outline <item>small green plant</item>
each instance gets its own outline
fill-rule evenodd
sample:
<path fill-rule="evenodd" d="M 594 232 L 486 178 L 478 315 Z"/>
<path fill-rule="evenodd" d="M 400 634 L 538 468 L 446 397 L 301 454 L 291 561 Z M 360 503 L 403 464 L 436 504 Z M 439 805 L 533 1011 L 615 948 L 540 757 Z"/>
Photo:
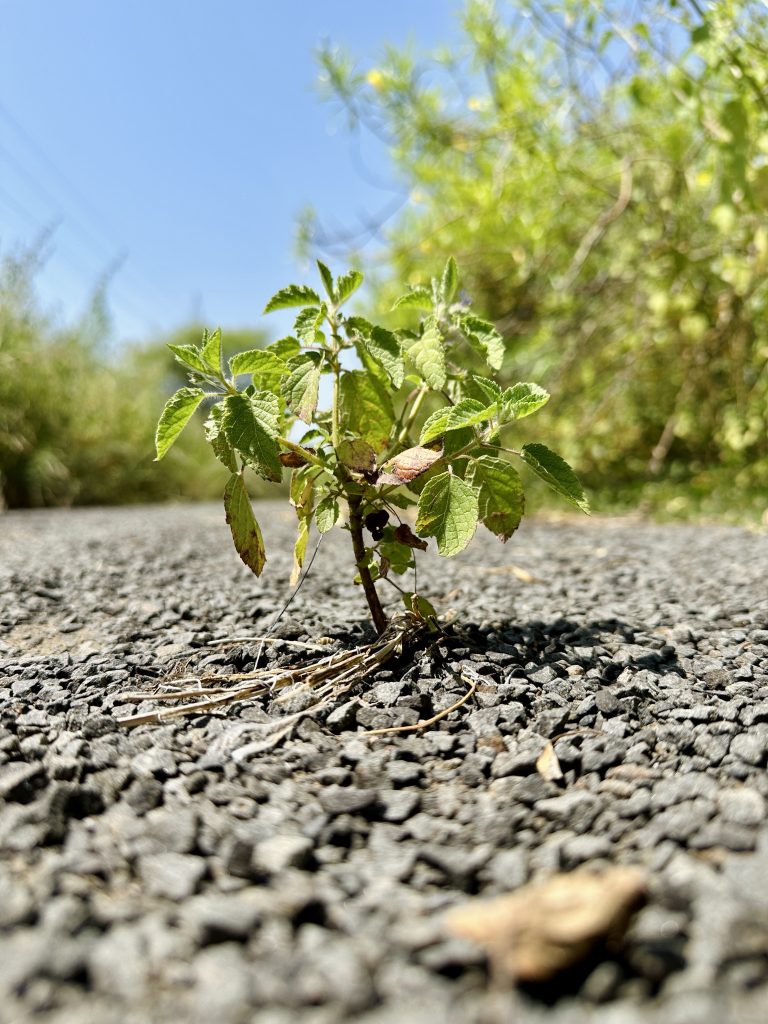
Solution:
<path fill-rule="evenodd" d="M 156 433 L 157 460 L 164 456 L 199 406 L 210 403 L 204 431 L 216 456 L 231 472 L 224 494 L 226 516 L 239 557 L 259 576 L 266 561 L 263 539 L 248 496 L 244 472 L 250 470 L 267 481 L 280 482 L 286 466 L 291 469 L 290 498 L 299 519 L 292 582 L 299 578 L 313 521 L 323 534 L 339 523 L 350 533 L 357 583 L 362 586 L 375 628 L 381 633 L 388 623 L 375 586 L 382 579 L 399 589 L 408 612 L 433 623 L 435 611 L 427 600 L 394 581 L 415 566 L 415 554 L 434 537 L 440 554 L 451 557 L 467 547 L 480 521 L 503 542 L 518 528 L 524 511 L 524 485 L 508 456 L 519 458 L 554 490 L 587 513 L 588 503 L 577 477 L 565 461 L 541 443 L 510 447 L 505 437 L 516 421 L 539 410 L 550 395 L 535 383 L 520 383 L 504 388 L 490 378 L 465 369 L 467 348 L 483 359 L 494 373 L 501 369 L 505 342 L 492 324 L 474 315 L 458 293 L 458 271 L 451 257 L 439 281 L 405 292 L 392 308 L 422 310 L 417 329 L 392 331 L 340 310 L 364 280 L 354 269 L 334 280 L 327 267 L 317 262 L 325 297 L 307 286 L 291 285 L 272 296 L 264 312 L 299 306 L 293 336 L 232 356 L 225 371 L 220 330 L 204 334 L 201 346 L 169 346 L 188 372 L 191 385 L 176 392 L 164 407 Z M 331 409 L 317 408 L 322 376 L 332 378 Z M 348 349 L 356 353 L 361 368 L 346 369 L 341 358 Z M 416 506 L 415 528 L 400 513 Z M 297 440 L 290 440 L 298 421 L 307 428 Z M 423 408 L 437 399 L 440 405 L 425 417 Z"/>

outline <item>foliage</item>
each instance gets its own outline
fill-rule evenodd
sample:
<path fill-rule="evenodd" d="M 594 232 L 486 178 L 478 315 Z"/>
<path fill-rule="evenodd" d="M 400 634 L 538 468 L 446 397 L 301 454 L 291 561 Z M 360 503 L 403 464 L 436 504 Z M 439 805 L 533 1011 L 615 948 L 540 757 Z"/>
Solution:
<path fill-rule="evenodd" d="M 233 356 L 225 367 L 220 330 L 204 332 L 201 345 L 169 346 L 179 364 L 186 369 L 189 385 L 181 388 L 166 402 L 156 433 L 157 460 L 164 457 L 203 402 L 208 412 L 204 430 L 216 456 L 229 472 L 224 501 L 234 543 L 244 563 L 258 576 L 266 561 L 264 543 L 244 483 L 246 469 L 265 481 L 280 482 L 284 466 L 291 468 L 290 497 L 298 519 L 292 583 L 297 581 L 304 563 L 312 521 L 323 534 L 339 521 L 345 504 L 357 571 L 376 627 L 382 631 L 387 623 L 374 584 L 384 579 L 400 591 L 407 608 L 422 616 L 433 614 L 428 603 L 393 580 L 415 566 L 415 551 L 428 545 L 420 538 L 435 537 L 440 554 L 451 557 L 467 547 L 480 521 L 504 542 L 518 528 L 524 505 L 522 481 L 506 454 L 518 457 L 553 489 L 585 512 L 589 510 L 583 491 L 569 465 L 540 442 L 515 449 L 501 442 L 508 429 L 543 405 L 550 396 L 536 384 L 521 383 L 505 388 L 464 368 L 465 352 L 474 352 L 493 369 L 500 366 L 504 342 L 492 324 L 472 314 L 464 301 L 457 301 L 458 269 L 450 257 L 439 280 L 398 297 L 395 308 L 424 308 L 418 327 L 391 331 L 340 309 L 363 281 L 355 270 L 334 280 L 325 264 L 317 262 L 325 295 L 306 286 L 290 285 L 271 297 L 264 312 L 296 307 L 295 334 L 256 351 Z M 319 408 L 320 382 L 325 374 L 332 379 L 332 407 Z M 364 369 L 347 369 L 341 362 L 345 351 L 355 352 Z M 416 506 L 415 534 L 398 511 Z M 297 442 L 288 436 L 301 423 L 303 432 Z M 440 405 L 426 416 L 428 402 Z"/>
<path fill-rule="evenodd" d="M 768 11 L 750 0 L 660 0 L 642 6 L 625 0 L 539 0 L 498 4 L 468 0 L 463 17 L 464 43 L 428 57 L 391 48 L 374 69 L 358 69 L 348 57 L 327 49 L 321 56 L 326 92 L 342 105 L 354 130 L 368 129 L 387 145 L 408 201 L 386 226 L 384 258 L 398 280 L 420 281 L 425 265 L 436 269 L 453 252 L 466 269 L 465 287 L 509 341 L 501 378 L 514 381 L 523 367 L 558 395 L 558 412 L 542 435 L 575 463 L 592 488 L 634 501 L 639 494 L 666 507 L 670 489 L 677 505 L 690 495 L 723 488 L 721 507 L 731 507 L 768 487 L 768 347 L 765 326 L 768 309 Z M 340 246 L 316 226 L 310 240 L 316 248 L 338 251 Z M 381 285 L 383 301 L 395 293 Z"/>
<path fill-rule="evenodd" d="M 209 463 L 205 441 L 190 435 L 177 446 L 163 474 L 148 455 L 165 390 L 182 383 L 184 379 L 168 350 L 159 341 L 112 355 L 108 348 L 109 323 L 103 294 L 98 291 L 87 314 L 72 327 L 62 327 L 42 310 L 33 285 L 43 257 L 39 249 L 7 254 L 0 264 L 0 507 L 147 502 L 172 498 L 209 498 L 220 493 L 227 474 Z M 252 348 L 263 343 L 263 336 L 253 331 L 233 332 L 235 346 Z M 171 337 L 173 344 L 189 344 L 189 327 Z M 191 336 L 197 341 L 200 331 L 194 326 Z"/>

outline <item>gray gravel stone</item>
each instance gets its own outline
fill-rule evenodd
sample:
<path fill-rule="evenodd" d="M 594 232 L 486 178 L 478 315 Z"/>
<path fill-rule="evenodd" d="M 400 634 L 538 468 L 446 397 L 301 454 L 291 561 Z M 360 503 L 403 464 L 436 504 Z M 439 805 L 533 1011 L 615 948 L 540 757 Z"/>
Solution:
<path fill-rule="evenodd" d="M 237 764 L 230 753 L 290 707 L 267 698 L 130 732 L 116 727 L 113 716 L 150 704 L 119 705 L 118 693 L 142 688 L 149 695 L 166 672 L 249 672 L 258 653 L 256 644 L 211 648 L 208 640 L 263 635 L 284 598 L 294 523 L 277 504 L 260 511 L 272 570 L 256 581 L 235 557 L 219 506 L 6 514 L 0 538 L 0 629 L 13 628 L 0 642 L 0 967 L 3 1011 L 12 1019 L 78 1024 L 89 1016 L 101 1024 L 176 1024 L 177 1020 L 288 1024 L 477 1023 L 514 1017 L 522 1024 L 619 1024 L 763 1023 L 767 990 L 764 911 L 768 737 L 768 538 L 731 529 L 595 522 L 524 523 L 512 544 L 537 582 L 528 586 L 484 567 L 505 567 L 514 552 L 483 533 L 450 567 L 425 553 L 419 586 L 439 603 L 450 588 L 461 593 L 462 615 L 427 658 L 397 660 L 364 685 L 299 724 L 278 748 Z M 445 935 L 442 914 L 470 896 L 510 891 L 545 873 L 606 862 L 642 864 L 649 873 L 650 899 L 618 956 L 608 953 L 579 980 L 558 979 L 546 996 L 495 991 L 482 950 Z M 278 631 L 284 639 L 311 640 L 330 635 L 339 650 L 365 637 L 359 594 L 341 584 L 348 537 L 331 535 Z M 468 705 L 425 730 L 373 738 L 343 730 L 416 723 L 467 693 L 443 672 L 465 666 L 482 681 Z M 535 767 L 546 738 L 574 730 L 555 745 L 564 777 L 555 785 Z M 280 642 L 267 652 L 271 662 L 315 656 Z"/>

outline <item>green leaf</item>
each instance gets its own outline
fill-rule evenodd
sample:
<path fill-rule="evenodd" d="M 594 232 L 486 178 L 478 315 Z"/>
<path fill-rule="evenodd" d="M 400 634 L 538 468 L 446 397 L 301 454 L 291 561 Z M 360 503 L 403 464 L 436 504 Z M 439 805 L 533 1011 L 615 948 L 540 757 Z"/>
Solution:
<path fill-rule="evenodd" d="M 462 428 L 452 429 L 446 432 L 443 437 L 443 456 L 447 459 L 451 459 L 461 450 L 476 441 L 476 435 L 471 427 L 460 427 Z M 458 468 L 455 464 L 454 469 Z"/>
<path fill-rule="evenodd" d="M 280 463 L 278 445 L 276 440 L 279 415 L 279 403 L 277 397 L 268 391 L 260 391 L 251 395 L 241 394 L 230 396 L 225 399 L 222 426 L 226 437 L 230 444 L 253 468 L 259 475 L 268 480 L 279 482 L 282 476 L 282 467 Z"/>
<path fill-rule="evenodd" d="M 320 307 L 307 307 L 298 314 L 294 324 L 294 329 L 299 338 L 306 344 L 311 344 L 325 339 L 321 329 L 327 310 L 324 302 Z"/>
<path fill-rule="evenodd" d="M 496 402 L 500 397 L 502 392 L 500 387 L 495 381 L 472 374 L 461 383 L 462 393 L 462 397 L 473 398 L 485 404 L 492 402 Z"/>
<path fill-rule="evenodd" d="M 391 307 L 393 311 L 399 308 L 408 307 L 414 307 L 430 311 L 433 307 L 432 293 L 427 288 L 420 286 L 400 296 Z"/>
<path fill-rule="evenodd" d="M 402 575 L 413 566 L 415 558 L 413 548 L 395 539 L 395 531 L 393 527 L 387 526 L 384 532 L 384 536 L 378 545 L 379 554 L 389 562 L 391 571 L 398 575 Z"/>
<path fill-rule="evenodd" d="M 538 385 L 534 383 L 518 383 L 506 389 L 501 396 L 501 422 L 506 422 L 523 418 L 538 410 L 549 400 L 550 394 Z"/>
<path fill-rule="evenodd" d="M 176 440 L 204 398 L 204 393 L 201 389 L 181 388 L 167 402 L 162 412 L 157 426 L 155 439 L 156 457 L 155 461 L 161 460 Z"/>
<path fill-rule="evenodd" d="M 390 431 L 395 419 L 394 411 L 389 393 L 379 380 L 363 371 L 350 371 L 343 374 L 340 387 L 340 404 L 342 424 L 345 431 L 368 442 L 378 453 L 387 445 Z"/>
<path fill-rule="evenodd" d="M 331 495 L 326 495 L 318 504 L 315 510 L 315 518 L 319 532 L 323 534 L 329 531 L 334 526 L 338 519 L 340 514 L 339 506 L 335 497 Z"/>
<path fill-rule="evenodd" d="M 423 425 L 419 441 L 420 445 L 425 445 L 449 431 L 464 427 L 472 426 L 488 420 L 497 413 L 497 405 L 487 406 L 473 399 L 464 399 L 455 405 L 439 409 L 428 418 Z"/>
<path fill-rule="evenodd" d="M 395 334 L 375 325 L 371 330 L 369 335 L 363 336 L 362 343 L 372 359 L 384 369 L 392 383 L 393 387 L 397 389 L 402 385 L 404 376 L 404 363 L 400 341 Z"/>
<path fill-rule="evenodd" d="M 280 309 L 301 306 L 320 306 L 321 300 L 314 290 L 306 286 L 291 285 L 275 293 L 264 308 L 264 314 Z"/>
<path fill-rule="evenodd" d="M 210 444 L 215 456 L 232 473 L 238 473 L 238 466 L 234 452 L 227 440 L 222 428 L 223 406 L 216 405 L 211 408 L 209 418 L 205 421 L 204 428 L 206 439 Z"/>
<path fill-rule="evenodd" d="M 254 515 L 244 480 L 241 474 L 235 472 L 229 479 L 225 488 L 224 501 L 226 520 L 230 527 L 235 547 L 244 563 L 258 576 L 262 573 L 266 558 L 262 535 Z"/>
<path fill-rule="evenodd" d="M 415 368 L 427 384 L 432 388 L 438 390 L 442 389 L 446 381 L 446 370 L 443 340 L 436 321 L 434 317 L 430 317 L 425 321 L 422 335 L 412 342 L 406 353 Z"/>
<path fill-rule="evenodd" d="M 246 373 L 251 373 L 254 386 L 273 391 L 281 378 L 289 372 L 287 363 L 272 351 L 261 349 L 255 349 L 236 354 L 229 361 L 230 374 L 234 377 Z"/>
<path fill-rule="evenodd" d="M 204 362 L 214 370 L 217 375 L 222 372 L 222 343 L 221 328 L 217 327 L 210 335 L 206 331 L 203 337 L 203 343 L 201 353 L 201 357 Z"/>
<path fill-rule="evenodd" d="M 364 473 L 372 471 L 376 464 L 376 452 L 367 441 L 360 439 L 344 440 L 339 444 L 337 451 L 338 461 L 348 468 L 358 473 Z"/>
<path fill-rule="evenodd" d="M 522 482 L 517 472 L 509 462 L 493 456 L 484 455 L 470 462 L 466 480 L 478 493 L 479 516 L 484 525 L 502 540 L 506 541 L 519 526 L 524 510 L 524 492 Z"/>
<path fill-rule="evenodd" d="M 329 298 L 334 302 L 334 286 L 333 277 L 328 267 L 318 259 L 316 262 L 324 287 Z"/>
<path fill-rule="evenodd" d="M 343 303 L 359 288 L 363 281 L 363 274 L 356 270 L 352 270 L 337 279 L 335 300 L 338 307 Z"/>
<path fill-rule="evenodd" d="M 447 305 L 452 302 L 456 294 L 458 287 L 458 269 L 454 257 L 450 256 L 447 261 L 441 278 L 440 293 L 443 302 Z"/>
<path fill-rule="evenodd" d="M 273 352 L 277 357 L 285 361 L 299 354 L 301 350 L 301 346 L 298 340 L 292 336 L 288 336 L 277 340 L 266 347 L 265 351 Z"/>
<path fill-rule="evenodd" d="M 505 349 L 503 338 L 491 323 L 473 315 L 465 315 L 458 318 L 460 328 L 470 342 L 483 353 L 488 364 L 493 369 L 498 371 L 501 367 L 504 359 Z"/>
<path fill-rule="evenodd" d="M 306 423 L 311 422 L 317 406 L 321 371 L 320 363 L 321 358 L 319 353 L 304 353 L 289 360 L 288 365 L 290 372 L 289 376 L 282 381 L 282 392 L 288 405 L 296 415 Z"/>
<path fill-rule="evenodd" d="M 455 555 L 466 547 L 475 532 L 478 519 L 478 498 L 473 488 L 454 474 L 446 472 L 432 478 L 426 485 L 419 496 L 416 532 L 423 536 L 434 536 L 437 541 L 439 553 L 444 556 Z"/>
<path fill-rule="evenodd" d="M 176 345 L 168 344 L 167 346 L 174 354 L 178 362 L 187 367 L 209 376 L 210 376 L 210 367 L 204 362 L 198 349 L 192 345 Z"/>
<path fill-rule="evenodd" d="M 586 513 L 590 513 L 589 504 L 580 482 L 571 467 L 558 455 L 542 444 L 536 443 L 523 445 L 521 452 L 522 458 L 548 485 Z"/>

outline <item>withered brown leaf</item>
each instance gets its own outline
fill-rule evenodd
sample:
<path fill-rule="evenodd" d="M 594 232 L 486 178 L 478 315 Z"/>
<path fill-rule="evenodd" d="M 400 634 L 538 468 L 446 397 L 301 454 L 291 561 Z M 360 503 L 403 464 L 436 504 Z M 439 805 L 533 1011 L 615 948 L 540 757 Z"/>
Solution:
<path fill-rule="evenodd" d="M 308 459 L 296 451 L 291 450 L 286 452 L 279 452 L 279 459 L 282 465 L 289 468 L 298 468 L 308 463 Z M 307 447 L 302 449 L 311 455 L 316 454 L 316 449 L 312 447 Z"/>
<path fill-rule="evenodd" d="M 511 981 L 542 982 L 580 961 L 601 942 L 617 947 L 623 937 L 632 915 L 643 903 L 646 889 L 645 875 L 633 867 L 612 867 L 598 874 L 582 869 L 529 884 L 513 893 L 489 900 L 475 900 L 449 911 L 444 923 L 451 933 L 475 942 L 485 949 L 493 967 Z"/>
<path fill-rule="evenodd" d="M 420 538 L 413 533 L 410 527 L 407 523 L 402 523 L 394 530 L 394 539 L 398 542 L 407 546 L 421 550 L 427 550 L 428 545 L 427 541 Z"/>
<path fill-rule="evenodd" d="M 407 484 L 424 473 L 441 457 L 442 453 L 422 446 L 416 446 L 402 452 L 386 462 L 376 481 L 377 484 Z"/>

